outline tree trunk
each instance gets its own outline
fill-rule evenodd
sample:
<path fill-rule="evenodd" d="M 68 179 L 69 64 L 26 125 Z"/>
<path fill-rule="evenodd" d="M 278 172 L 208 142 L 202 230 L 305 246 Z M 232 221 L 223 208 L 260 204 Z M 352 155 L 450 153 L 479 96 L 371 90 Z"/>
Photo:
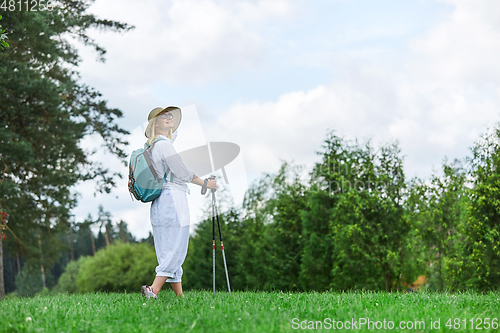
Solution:
<path fill-rule="evenodd" d="M 385 285 L 387 293 L 388 292 L 390 292 L 392 288 L 391 283 L 392 282 L 391 275 L 390 273 L 386 273 L 384 276 Z"/>
<path fill-rule="evenodd" d="M 3 299 L 5 296 L 4 277 L 3 274 L 3 242 L 1 238 L 0 240 L 0 299 Z"/>
<path fill-rule="evenodd" d="M 442 291 L 444 290 L 442 275 L 442 266 L 441 255 L 441 251 L 442 251 L 440 247 L 438 247 L 437 257 L 438 263 L 438 269 L 439 271 L 438 276 L 438 280 L 439 290 Z"/>
<path fill-rule="evenodd" d="M 67 236 L 68 240 L 68 244 L 70 247 L 71 260 L 74 261 L 75 259 L 74 251 L 73 246 L 73 242 L 72 242 L 70 233 L 68 232 Z"/>
<path fill-rule="evenodd" d="M 106 227 L 105 229 L 105 236 L 106 246 L 107 248 L 110 244 L 108 235 L 108 231 Z"/>
<path fill-rule="evenodd" d="M 16 252 L 16 259 L 18 271 L 17 270 L 18 274 L 21 270 L 19 256 L 18 252 Z"/>
<path fill-rule="evenodd" d="M 92 253 L 94 257 L 96 251 L 95 248 L 95 242 L 93 234 L 91 230 L 89 228 L 90 233 L 91 243 L 92 249 Z"/>
<path fill-rule="evenodd" d="M 47 288 L 46 287 L 46 283 L 44 271 L 43 260 L 42 246 L 41 241 L 41 237 L 39 233 L 38 235 L 38 239 L 39 245 L 41 256 L 41 271 L 42 275 L 43 289 Z"/>

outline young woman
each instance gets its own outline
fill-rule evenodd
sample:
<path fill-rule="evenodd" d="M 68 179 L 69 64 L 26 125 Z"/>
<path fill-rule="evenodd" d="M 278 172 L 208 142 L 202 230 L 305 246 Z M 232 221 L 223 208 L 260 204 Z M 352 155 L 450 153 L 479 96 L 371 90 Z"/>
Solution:
<path fill-rule="evenodd" d="M 140 289 L 145 298 L 156 298 L 165 282 L 170 283 L 176 295 L 183 297 L 181 278 L 183 273 L 182 266 L 186 256 L 188 247 L 190 218 L 187 197 L 189 190 L 187 183 L 192 183 L 203 186 L 204 181 L 188 170 L 175 150 L 173 144 L 178 134 L 177 130 L 182 118 L 181 108 L 170 106 L 166 108 L 155 108 L 149 114 L 148 118 L 149 122 L 145 133 L 149 145 L 154 144 L 151 153 L 154 168 L 159 177 L 167 176 L 160 195 L 152 204 L 150 211 L 150 218 L 153 230 L 154 244 L 158 262 L 156 269 L 156 276 L 151 286 L 145 285 Z M 211 180 L 207 182 L 208 189 L 217 189 L 216 180 Z"/>

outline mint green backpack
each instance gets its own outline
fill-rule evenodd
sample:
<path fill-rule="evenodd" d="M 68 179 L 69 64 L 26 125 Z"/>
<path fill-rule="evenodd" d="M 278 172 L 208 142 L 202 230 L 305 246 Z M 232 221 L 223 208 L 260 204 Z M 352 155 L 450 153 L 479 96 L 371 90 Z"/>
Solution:
<path fill-rule="evenodd" d="M 134 196 L 136 199 L 145 203 L 153 201 L 160 195 L 162 187 L 166 178 L 166 173 L 163 178 L 158 179 L 152 163 L 151 155 L 151 151 L 157 141 L 165 139 L 161 138 L 154 140 L 150 146 L 145 143 L 144 147 L 133 151 L 130 158 L 129 167 L 129 174 L 128 187 L 130 194 Z"/>

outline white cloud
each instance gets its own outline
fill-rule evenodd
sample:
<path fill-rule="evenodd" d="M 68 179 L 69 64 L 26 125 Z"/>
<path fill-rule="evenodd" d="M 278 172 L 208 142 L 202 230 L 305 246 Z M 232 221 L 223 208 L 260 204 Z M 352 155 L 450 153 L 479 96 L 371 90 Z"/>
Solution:
<path fill-rule="evenodd" d="M 229 111 L 220 117 L 212 132 L 218 139 L 237 138 L 241 143 L 248 169 L 255 174 L 266 172 L 276 171 L 277 167 L 273 161 L 278 158 L 292 160 L 299 164 L 308 164 L 317 159 L 315 151 L 321 150 L 321 146 L 328 129 L 338 129 L 352 137 L 362 137 L 368 132 L 374 134 L 380 129 L 378 122 L 373 120 L 377 118 L 377 111 L 371 98 L 341 84 L 335 84 L 328 87 L 320 86 L 306 92 L 297 91 L 282 95 L 276 102 L 237 104 L 233 105 Z"/>
<path fill-rule="evenodd" d="M 165 2 L 149 1 L 140 4 L 131 0 L 115 0 L 111 1 L 97 1 L 89 10 L 96 13 L 105 13 L 106 18 L 122 21 L 137 26 L 134 30 L 121 35 L 110 33 L 96 35 L 99 43 L 107 47 L 106 65 L 96 65 L 91 56 L 91 50 L 83 49 L 84 58 L 91 60 L 82 64 L 81 69 L 87 76 L 109 81 L 123 80 L 127 82 L 133 81 L 147 85 L 159 80 L 188 84 L 219 80 L 242 68 L 249 68 L 265 60 L 267 51 L 267 46 L 264 39 L 257 30 L 268 21 L 292 14 L 292 5 L 286 1 L 250 1 L 230 2 L 206 0 L 174 0 Z M 114 72 L 113 76 L 109 77 L 108 72 Z"/>
<path fill-rule="evenodd" d="M 430 75 L 435 79 L 451 84 L 455 82 L 473 84 L 481 87 L 488 84 L 500 84 L 500 61 L 498 55 L 500 51 L 500 20 L 497 19 L 500 12 L 500 2 L 493 0 L 476 1 L 472 0 L 446 0 L 445 2 L 455 4 L 455 9 L 449 18 L 429 30 L 426 35 L 412 44 L 414 52 L 421 57 L 411 63 L 416 79 L 425 75 Z"/>
<path fill-rule="evenodd" d="M 443 158 L 463 158 L 479 133 L 498 118 L 500 107 L 499 91 L 500 75 L 500 24 L 493 12 L 499 13 L 500 3 L 484 0 L 479 7 L 476 1 L 452 1 L 456 7 L 450 18 L 432 28 L 420 39 L 410 44 L 410 50 L 402 53 L 406 56 L 395 63 L 392 56 L 386 63 L 380 60 L 368 63 L 344 58 L 334 64 L 341 75 L 331 85 L 318 87 L 307 91 L 295 91 L 281 95 L 277 100 L 233 105 L 220 119 L 213 132 L 224 137 L 238 137 L 242 142 L 249 169 L 254 173 L 269 172 L 274 159 L 282 158 L 309 165 L 318 158 L 312 152 L 319 149 L 328 129 L 335 129 L 352 138 L 364 138 L 373 137 L 375 144 L 397 138 L 406 158 L 407 176 L 428 177 L 434 168 L 439 170 Z M 487 84 L 493 87 L 489 90 L 480 91 Z"/>

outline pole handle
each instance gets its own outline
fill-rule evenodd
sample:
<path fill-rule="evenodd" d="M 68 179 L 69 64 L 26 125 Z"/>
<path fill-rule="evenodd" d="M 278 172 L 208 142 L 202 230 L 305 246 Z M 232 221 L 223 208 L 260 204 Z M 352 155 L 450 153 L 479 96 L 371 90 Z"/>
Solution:
<path fill-rule="evenodd" d="M 211 175 L 209 178 L 205 178 L 204 180 L 204 184 L 202 185 L 201 194 L 204 195 L 206 194 L 207 190 L 207 182 L 212 179 L 214 179 L 216 178 L 215 175 Z M 211 191 L 212 193 L 216 191 L 215 189 L 211 189 Z"/>

